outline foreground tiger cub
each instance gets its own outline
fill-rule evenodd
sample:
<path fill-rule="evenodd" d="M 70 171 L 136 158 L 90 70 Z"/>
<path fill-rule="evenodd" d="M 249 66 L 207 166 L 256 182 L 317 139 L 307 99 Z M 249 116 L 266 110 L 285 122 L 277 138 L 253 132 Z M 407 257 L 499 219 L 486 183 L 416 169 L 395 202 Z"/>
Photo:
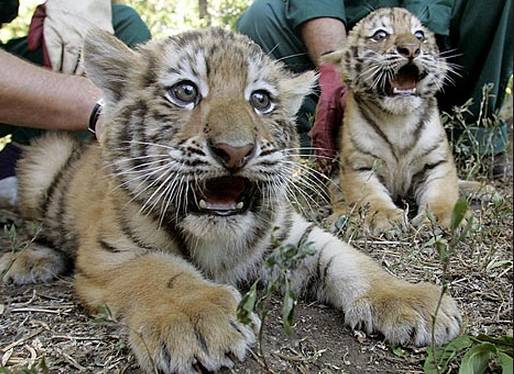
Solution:
<path fill-rule="evenodd" d="M 189 373 L 200 367 L 211 370 L 234 365 L 230 357 L 242 360 L 255 339 L 253 329 L 237 321 L 236 309 L 241 296 L 234 286 L 258 277 L 265 256 L 272 250 L 272 236 L 294 245 L 306 234 L 319 250 L 293 272 L 295 292 L 310 295 L 341 310 L 348 325 L 382 332 L 389 342 L 425 345 L 432 341 L 431 325 L 440 290 L 431 284 L 410 284 L 389 275 L 368 257 L 297 215 L 287 200 L 287 188 L 296 158 L 286 149 L 296 149 L 298 143 L 294 119 L 305 94 L 309 93 L 316 77 L 311 73 L 295 76 L 273 61 L 246 37 L 217 29 L 191 32 L 147 44 L 134 53 L 111 35 L 103 33 L 89 35 L 85 45 L 85 65 L 88 75 L 105 93 L 107 123 L 100 144 L 82 145 L 65 136 L 52 136 L 40 140 L 27 152 L 19 167 L 20 207 L 25 217 L 43 221 L 47 240 L 54 244 L 54 249 L 38 246 L 18 254 L 5 254 L 1 261 L 6 271 L 4 280 L 19 283 L 46 281 L 62 271 L 65 256 L 75 259 L 75 289 L 82 302 L 92 311 L 104 304 L 127 329 L 129 342 L 142 368 L 148 372 Z M 445 295 L 435 325 L 435 343 L 441 344 L 458 335 L 461 319 L 455 301 Z"/>
<path fill-rule="evenodd" d="M 340 143 L 341 156 L 340 179 L 343 199 L 333 208 L 336 216 L 358 207 L 367 207 L 367 219 L 370 230 L 376 234 L 403 224 L 405 212 L 396 204 L 403 199 L 415 199 L 418 209 L 413 224 L 419 224 L 425 221 L 429 210 L 441 225 L 450 225 L 453 208 L 458 198 L 459 189 L 456 169 L 444 129 L 441 123 L 435 95 L 447 78 L 449 66 L 439 52 L 433 33 L 423 26 L 417 18 L 403 8 L 383 8 L 373 12 L 359 22 L 350 32 L 344 49 L 326 57 L 330 61 L 338 63 L 342 71 L 344 80 L 349 90 Z"/>

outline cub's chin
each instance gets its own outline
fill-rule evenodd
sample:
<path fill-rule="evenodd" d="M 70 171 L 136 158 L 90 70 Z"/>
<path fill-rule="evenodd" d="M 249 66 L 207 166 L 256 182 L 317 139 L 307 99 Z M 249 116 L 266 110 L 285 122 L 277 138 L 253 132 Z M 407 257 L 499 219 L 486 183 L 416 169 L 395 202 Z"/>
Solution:
<path fill-rule="evenodd" d="M 405 96 L 386 96 L 382 98 L 381 103 L 382 108 L 386 111 L 394 115 L 401 115 L 409 113 L 421 107 L 424 101 L 422 97 L 414 95 L 407 95 Z"/>

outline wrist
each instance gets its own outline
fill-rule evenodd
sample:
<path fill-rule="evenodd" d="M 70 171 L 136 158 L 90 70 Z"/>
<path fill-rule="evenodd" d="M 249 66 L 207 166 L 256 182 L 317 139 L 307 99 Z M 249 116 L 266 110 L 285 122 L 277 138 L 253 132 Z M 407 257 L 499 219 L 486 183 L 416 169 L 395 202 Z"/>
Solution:
<path fill-rule="evenodd" d="M 89 117 L 88 126 L 88 131 L 92 133 L 98 140 L 101 132 L 101 128 L 103 124 L 102 117 L 102 113 L 104 102 L 102 98 L 95 103 L 92 109 Z"/>

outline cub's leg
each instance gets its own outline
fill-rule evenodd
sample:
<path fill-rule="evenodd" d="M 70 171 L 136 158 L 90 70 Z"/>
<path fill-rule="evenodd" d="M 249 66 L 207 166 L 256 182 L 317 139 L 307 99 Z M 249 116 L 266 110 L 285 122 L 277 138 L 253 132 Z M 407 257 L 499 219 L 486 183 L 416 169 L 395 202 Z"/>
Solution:
<path fill-rule="evenodd" d="M 91 259 L 91 251 L 84 249 L 78 259 L 75 285 L 78 295 L 89 308 L 93 309 L 103 305 L 107 306 L 115 318 L 127 327 L 130 345 L 143 369 L 150 373 L 194 373 L 199 368 L 213 371 L 223 367 L 232 367 L 234 358 L 242 360 L 249 347 L 255 343 L 254 332 L 248 327 L 239 323 L 236 317 L 236 309 L 240 299 L 240 293 L 230 286 L 216 284 L 204 279 L 192 265 L 175 256 L 163 254 L 147 254 L 124 261 L 116 266 L 98 265 L 118 262 L 117 257 L 125 258 L 124 252 L 109 253 L 109 259 L 99 262 L 95 254 Z"/>
<path fill-rule="evenodd" d="M 5 283 L 24 284 L 42 282 L 46 282 L 54 278 L 66 270 L 66 262 L 63 254 L 45 246 L 34 243 L 30 247 L 18 252 L 10 252 L 3 254 L 0 258 L 0 275 Z"/>
<path fill-rule="evenodd" d="M 393 229 L 403 227 L 405 224 L 404 211 L 395 205 L 386 187 L 380 181 L 376 174 L 371 170 L 355 170 L 343 170 L 341 174 L 341 186 L 343 193 L 345 202 L 349 207 L 360 206 L 368 209 L 366 219 L 369 230 L 374 234 L 378 234 Z M 341 205 L 334 207 L 334 214 L 342 213 L 346 210 Z"/>
<path fill-rule="evenodd" d="M 430 211 L 441 225 L 448 227 L 451 223 L 451 219 L 454 207 L 458 199 L 459 193 L 458 180 L 454 164 L 451 160 L 444 160 L 432 164 L 426 165 L 424 174 L 421 179 L 422 181 L 415 191 L 415 196 L 418 207 L 418 215 L 412 220 L 413 224 L 418 225 L 423 224 L 427 219 L 427 212 Z"/>
<path fill-rule="evenodd" d="M 390 343 L 395 344 L 411 343 L 421 347 L 432 343 L 432 320 L 441 292 L 439 288 L 431 284 L 425 283 L 411 284 L 391 276 L 382 269 L 370 258 L 331 235 L 297 217 L 293 225 L 294 229 L 287 242 L 297 244 L 304 234 L 309 233 L 306 242 L 313 242 L 318 251 L 315 255 L 306 258 L 304 265 L 295 270 L 294 278 L 296 291 L 311 291 L 320 301 L 328 303 L 343 311 L 345 323 L 353 328 L 360 327 L 369 332 L 374 330 L 381 332 Z M 456 303 L 450 296 L 444 295 L 436 318 L 434 335 L 436 344 L 443 344 L 459 334 L 461 319 Z"/>

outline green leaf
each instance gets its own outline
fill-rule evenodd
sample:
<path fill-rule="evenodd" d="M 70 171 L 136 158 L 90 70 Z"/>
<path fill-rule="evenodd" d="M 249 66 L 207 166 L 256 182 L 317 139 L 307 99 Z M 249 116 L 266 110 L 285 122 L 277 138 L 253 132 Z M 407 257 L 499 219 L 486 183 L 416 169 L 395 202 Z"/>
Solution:
<path fill-rule="evenodd" d="M 400 346 L 398 346 L 394 348 L 393 347 L 392 352 L 393 354 L 398 357 L 405 357 L 406 353 L 404 349 Z"/>
<path fill-rule="evenodd" d="M 337 231 L 342 231 L 347 226 L 349 222 L 349 218 L 347 216 L 343 215 L 340 215 L 335 223 L 335 227 Z"/>
<path fill-rule="evenodd" d="M 488 366 L 490 360 L 495 357 L 496 349 L 495 344 L 487 343 L 482 343 L 471 348 L 464 356 L 462 360 L 460 368 L 458 374 L 481 374 L 485 372 Z"/>
<path fill-rule="evenodd" d="M 293 331 L 292 327 L 293 323 L 294 308 L 296 303 L 296 299 L 294 294 L 291 290 L 287 290 L 284 295 L 282 310 L 282 314 L 283 326 L 284 330 L 287 335 L 292 335 Z"/>
<path fill-rule="evenodd" d="M 42 356 L 41 360 L 38 365 L 41 371 L 41 373 L 45 374 L 49 373 L 49 370 L 46 364 L 45 358 L 43 357 Z"/>
<path fill-rule="evenodd" d="M 10 143 L 12 140 L 12 135 L 10 134 L 7 135 L 3 137 L 0 137 L 0 151 L 2 151 L 6 145 Z"/>
<path fill-rule="evenodd" d="M 110 309 L 107 304 L 102 304 L 97 307 L 97 312 L 93 317 L 93 323 L 110 323 L 115 322 L 115 319 L 112 314 Z"/>
<path fill-rule="evenodd" d="M 271 256 L 268 256 L 265 262 L 266 267 L 269 268 L 273 268 L 276 264 L 276 260 L 274 256 L 273 255 L 269 255 Z"/>
<path fill-rule="evenodd" d="M 254 311 L 255 306 L 257 298 L 257 285 L 258 281 L 253 283 L 250 289 L 243 297 L 237 308 L 237 317 L 240 322 L 244 324 L 250 324 L 252 321 L 250 316 Z"/>
<path fill-rule="evenodd" d="M 448 246 L 447 240 L 441 239 L 434 242 L 436 250 L 439 255 L 440 259 L 443 263 L 448 261 L 449 257 Z"/>
<path fill-rule="evenodd" d="M 502 374 L 513 374 L 513 358 L 507 354 L 502 352 L 497 352 L 497 360 L 502 369 Z"/>
<path fill-rule="evenodd" d="M 459 198 L 454 207 L 452 215 L 450 227 L 452 231 L 455 231 L 461 223 L 465 216 L 467 211 L 468 211 L 468 204 L 465 198 Z"/>
<path fill-rule="evenodd" d="M 459 336 L 454 339 L 445 346 L 436 348 L 435 355 L 431 348 L 428 349 L 428 354 L 424 364 L 424 374 L 437 374 L 444 371 L 448 366 L 450 362 L 454 359 L 462 352 L 472 346 L 473 342 L 470 336 L 465 335 L 463 336 Z M 434 355 L 436 359 L 439 367 L 440 367 L 440 371 L 437 370 L 434 363 Z"/>
<path fill-rule="evenodd" d="M 488 342 L 494 344 L 498 350 L 500 350 L 512 357 L 513 355 L 513 337 L 508 335 L 499 337 L 497 338 L 489 336 L 484 334 L 480 334 L 475 338 L 472 339 L 479 342 Z"/>

